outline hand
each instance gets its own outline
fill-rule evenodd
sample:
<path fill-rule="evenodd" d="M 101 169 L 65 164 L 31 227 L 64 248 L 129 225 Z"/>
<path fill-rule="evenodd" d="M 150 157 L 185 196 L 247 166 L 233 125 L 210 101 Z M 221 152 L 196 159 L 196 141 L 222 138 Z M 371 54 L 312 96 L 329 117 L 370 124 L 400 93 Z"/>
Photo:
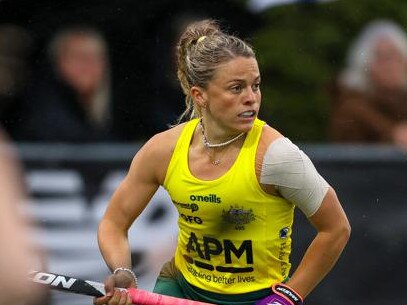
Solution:
<path fill-rule="evenodd" d="M 303 303 L 302 297 L 291 288 L 289 286 L 282 284 L 277 284 L 272 287 L 272 292 L 274 293 L 256 302 L 255 305 L 302 305 Z"/>
<path fill-rule="evenodd" d="M 93 303 L 95 305 L 105 305 L 103 304 L 112 305 L 131 305 L 132 301 L 130 296 L 128 292 L 124 289 L 116 288 L 118 286 L 122 286 L 124 285 L 119 285 L 122 279 L 118 278 L 119 276 L 115 275 L 111 275 L 106 279 L 105 283 L 105 287 L 106 295 L 98 298 L 94 298 Z"/>

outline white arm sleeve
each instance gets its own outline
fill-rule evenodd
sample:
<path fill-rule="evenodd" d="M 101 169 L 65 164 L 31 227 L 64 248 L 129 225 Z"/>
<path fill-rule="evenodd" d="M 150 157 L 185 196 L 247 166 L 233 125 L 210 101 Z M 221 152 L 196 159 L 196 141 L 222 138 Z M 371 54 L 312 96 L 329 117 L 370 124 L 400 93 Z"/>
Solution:
<path fill-rule="evenodd" d="M 287 138 L 281 137 L 271 143 L 266 152 L 263 161 L 260 178 L 260 183 L 272 185 L 277 189 L 282 196 L 300 208 L 307 217 L 312 216 L 319 208 L 328 190 L 329 185 L 317 171 L 309 157 Z"/>

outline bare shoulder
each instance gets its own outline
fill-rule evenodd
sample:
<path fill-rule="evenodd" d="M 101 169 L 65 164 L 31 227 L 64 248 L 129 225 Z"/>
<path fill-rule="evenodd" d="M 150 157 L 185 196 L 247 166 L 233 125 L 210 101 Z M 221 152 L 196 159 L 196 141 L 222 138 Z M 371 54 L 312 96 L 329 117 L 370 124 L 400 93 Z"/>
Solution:
<path fill-rule="evenodd" d="M 255 166 L 256 175 L 260 183 L 261 170 L 263 165 L 263 159 L 268 147 L 275 141 L 284 136 L 279 132 L 273 128 L 268 125 L 264 125 L 256 153 Z M 267 193 L 279 196 L 278 193 L 273 186 L 269 185 L 262 185 L 262 187 Z"/>
<path fill-rule="evenodd" d="M 258 145 L 257 154 L 263 156 L 269 145 L 279 138 L 283 137 L 283 136 L 280 132 L 273 128 L 268 125 L 263 126 L 263 131 Z"/>
<path fill-rule="evenodd" d="M 178 139 L 185 125 L 186 124 L 180 124 L 170 129 L 157 134 L 148 140 L 140 149 L 134 157 L 131 167 L 140 170 L 142 167 L 142 172 L 151 173 L 159 183 L 163 181 Z"/>
<path fill-rule="evenodd" d="M 148 153 L 156 155 L 158 157 L 171 157 L 177 143 L 177 141 L 185 125 L 186 124 L 181 124 L 165 131 L 159 133 L 155 135 L 146 142 L 142 149 L 147 150 Z"/>

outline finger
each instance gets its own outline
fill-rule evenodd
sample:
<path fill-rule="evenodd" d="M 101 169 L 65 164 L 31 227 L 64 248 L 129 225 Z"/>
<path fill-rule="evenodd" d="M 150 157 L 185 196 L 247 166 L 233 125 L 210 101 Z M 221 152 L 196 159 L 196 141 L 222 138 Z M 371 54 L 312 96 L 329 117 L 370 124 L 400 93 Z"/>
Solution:
<path fill-rule="evenodd" d="M 93 304 L 96 305 L 100 305 L 107 304 L 111 298 L 110 296 L 102 296 L 104 297 L 94 298 L 93 300 Z"/>
<path fill-rule="evenodd" d="M 109 305 L 122 305 L 122 302 L 121 304 L 123 298 L 125 299 L 124 302 L 125 303 L 127 297 L 125 296 L 123 296 L 123 292 L 126 293 L 125 291 L 122 291 L 118 289 L 114 289 L 114 292 L 109 302 Z"/>
<path fill-rule="evenodd" d="M 121 294 L 120 299 L 118 305 L 126 305 L 129 303 L 127 303 L 129 295 L 128 295 L 127 291 L 121 291 Z"/>

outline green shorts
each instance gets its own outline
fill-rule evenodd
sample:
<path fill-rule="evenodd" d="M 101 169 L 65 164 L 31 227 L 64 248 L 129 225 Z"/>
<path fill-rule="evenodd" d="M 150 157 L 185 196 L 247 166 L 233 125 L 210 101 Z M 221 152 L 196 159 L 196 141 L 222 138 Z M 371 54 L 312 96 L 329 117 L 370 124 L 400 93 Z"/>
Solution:
<path fill-rule="evenodd" d="M 175 297 L 200 301 L 220 305 L 253 305 L 256 301 L 265 297 L 271 293 L 270 289 L 264 289 L 248 293 L 238 294 L 222 294 L 210 292 L 194 286 L 188 283 L 179 271 L 175 267 L 173 260 L 164 265 L 156 282 L 153 292 L 165 295 L 173 296 Z"/>

